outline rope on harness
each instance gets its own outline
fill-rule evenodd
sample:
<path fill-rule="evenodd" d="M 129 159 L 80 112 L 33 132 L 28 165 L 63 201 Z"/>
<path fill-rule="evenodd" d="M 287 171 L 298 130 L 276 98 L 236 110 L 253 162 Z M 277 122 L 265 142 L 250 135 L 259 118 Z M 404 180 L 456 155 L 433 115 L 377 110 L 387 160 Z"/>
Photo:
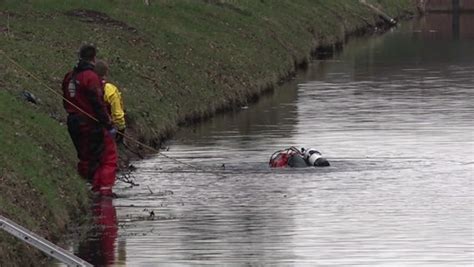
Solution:
<path fill-rule="evenodd" d="M 63 97 L 64 96 L 46 84 L 39 78 L 21 65 L 16 61 L 10 57 L 1 49 L 0 50 L 1 54 L 3 54 L 5 58 L 22 71 L 31 77 L 42 85 L 47 89 L 52 92 L 66 102 L 71 105 L 84 115 L 97 122 L 99 122 L 99 120 L 76 105 L 67 99 Z M 222 173 L 216 172 L 212 170 L 207 170 L 203 168 L 190 164 L 167 155 L 155 148 L 151 146 L 137 140 L 132 137 L 120 132 L 116 133 L 120 135 L 126 139 L 148 149 L 153 152 L 177 163 L 191 168 L 202 172 L 206 172 L 211 173 L 217 176 L 226 177 Z"/>
<path fill-rule="evenodd" d="M 301 154 L 301 151 L 297 148 L 293 146 L 290 147 L 286 149 L 280 150 L 279 150 L 273 153 L 270 158 L 269 163 L 270 164 L 277 156 L 278 155 L 283 153 L 286 154 L 290 154 L 294 153 Z"/>

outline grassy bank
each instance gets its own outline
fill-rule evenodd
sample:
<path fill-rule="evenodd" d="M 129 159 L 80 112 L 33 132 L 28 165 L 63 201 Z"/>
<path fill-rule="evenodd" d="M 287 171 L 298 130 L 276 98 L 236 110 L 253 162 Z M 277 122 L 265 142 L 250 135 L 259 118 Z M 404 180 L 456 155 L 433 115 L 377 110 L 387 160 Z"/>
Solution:
<path fill-rule="evenodd" d="M 85 184 L 76 177 L 73 165 L 73 149 L 63 127 L 38 110 L 37 107 L 26 105 L 5 92 L 0 90 L 0 138 L 1 142 L 0 151 L 0 214 L 19 222 L 30 229 L 51 240 L 57 240 L 69 222 L 84 211 L 87 201 L 87 195 Z M 33 249 L 21 244 L 5 233 L 0 232 L 0 266 L 7 266 L 22 259 L 18 264 L 35 262 L 40 254 Z"/>
<path fill-rule="evenodd" d="M 5 0 L 0 2 L 0 49 L 37 76 L 48 86 L 57 90 L 64 74 L 75 62 L 75 52 L 83 41 L 97 43 L 100 58 L 107 60 L 111 66 L 111 80 L 122 89 L 133 135 L 142 141 L 158 144 L 159 140 L 173 132 L 179 124 L 204 118 L 220 110 L 244 104 L 253 99 L 296 71 L 297 66 L 309 61 L 311 53 L 318 47 L 344 41 L 347 34 L 371 27 L 381 20 L 373 11 L 357 1 L 338 0 L 246 1 L 204 0 L 152 0 L 149 7 L 141 1 L 83 1 L 61 0 L 23 1 Z M 84 185 L 74 174 L 74 154 L 64 126 L 59 125 L 65 118 L 60 98 L 0 56 L 0 140 L 1 164 L 0 212 L 47 236 L 54 237 L 57 225 L 64 225 L 72 215 L 71 211 L 84 206 L 85 192 Z M 371 3 L 380 7 L 392 17 L 414 11 L 413 0 L 372 0 Z M 0 265 L 32 251 L 1 235 L 0 244 Z M 36 106 L 21 100 L 20 94 L 24 89 L 32 92 L 39 100 Z M 12 252 L 6 249 L 11 243 L 19 250 Z M 21 257 L 26 263 L 31 262 L 29 257 Z M 33 201 L 37 206 L 29 206 Z"/>
<path fill-rule="evenodd" d="M 307 60 L 312 50 L 319 45 L 343 40 L 347 33 L 375 24 L 379 19 L 372 11 L 355 1 L 336 0 L 260 1 L 224 1 L 210 0 L 152 1 L 152 6 L 146 6 L 140 1 L 116 1 L 112 2 L 104 1 L 43 0 L 20 4 L 16 1 L 3 1 L 1 23 L 4 35 L 0 47 L 24 66 L 31 70 L 50 86 L 56 89 L 64 74 L 75 62 L 75 52 L 82 41 L 94 42 L 100 50 L 100 57 L 110 62 L 112 70 L 111 79 L 123 89 L 128 112 L 140 136 L 147 140 L 156 139 L 173 130 L 178 122 L 200 118 L 233 104 L 244 103 L 250 98 L 271 87 L 282 78 L 295 71 L 295 63 L 301 63 Z M 65 118 L 57 98 L 7 63 L 1 77 L 6 89 L 15 93 L 23 89 L 30 89 L 41 99 L 44 111 L 60 119 Z M 412 0 L 380 1 L 389 14 L 397 16 L 411 4 Z"/>

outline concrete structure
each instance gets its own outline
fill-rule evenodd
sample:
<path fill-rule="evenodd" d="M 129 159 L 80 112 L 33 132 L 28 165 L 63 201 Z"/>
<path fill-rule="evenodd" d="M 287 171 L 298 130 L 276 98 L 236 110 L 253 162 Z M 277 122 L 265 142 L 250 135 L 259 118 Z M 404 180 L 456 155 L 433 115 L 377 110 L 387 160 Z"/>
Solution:
<path fill-rule="evenodd" d="M 466 12 L 474 12 L 474 0 L 421 0 L 418 2 L 423 2 L 425 8 L 427 12 L 453 12 L 457 11 Z"/>

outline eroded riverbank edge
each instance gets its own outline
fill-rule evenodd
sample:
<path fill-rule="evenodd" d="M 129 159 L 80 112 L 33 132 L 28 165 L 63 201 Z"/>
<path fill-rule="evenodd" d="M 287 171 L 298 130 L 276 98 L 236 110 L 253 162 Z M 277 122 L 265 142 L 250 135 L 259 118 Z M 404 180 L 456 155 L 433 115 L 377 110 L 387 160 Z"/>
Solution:
<path fill-rule="evenodd" d="M 139 140 L 157 147 L 181 125 L 198 122 L 215 114 L 256 101 L 260 95 L 271 92 L 276 85 L 293 76 L 298 68 L 303 68 L 313 56 L 330 52 L 342 46 L 348 36 L 365 33 L 385 22 L 370 9 L 355 2 L 334 1 L 330 4 L 299 1 L 292 4 L 226 4 L 219 1 L 170 3 L 149 7 L 134 6 L 128 10 L 101 4 L 82 6 L 75 4 L 67 6 L 51 1 L 50 6 L 14 5 L 7 1 L 1 11 L 1 32 L 6 38 L 2 40 L 0 48 L 23 66 L 36 74 L 52 87 L 56 89 L 63 73 L 73 62 L 73 51 L 81 41 L 96 41 L 103 57 L 113 65 L 113 78 L 123 89 L 131 127 L 128 133 Z M 1 184 L 0 191 L 1 213 L 56 242 L 67 229 L 69 223 L 82 221 L 89 205 L 85 184 L 78 179 L 74 170 L 75 154 L 63 125 L 64 117 L 60 99 L 54 97 L 20 70 L 3 62 L 4 71 L 0 77 L 0 85 L 8 92 L 1 94 L 0 124 L 2 129 L 2 162 L 6 162 L 0 171 Z M 43 254 L 0 232 L 0 266 L 46 264 Z M 393 17 L 411 16 L 416 11 L 413 1 L 382 1 L 381 8 Z M 20 94 L 25 90 L 32 91 L 39 100 L 37 105 L 22 101 Z M 75 29 L 80 33 L 64 33 L 64 28 Z M 165 24 L 162 31 L 154 29 L 159 24 Z M 139 20 L 132 17 L 137 14 L 143 14 Z M 38 23 L 31 24 L 31 15 Z"/>

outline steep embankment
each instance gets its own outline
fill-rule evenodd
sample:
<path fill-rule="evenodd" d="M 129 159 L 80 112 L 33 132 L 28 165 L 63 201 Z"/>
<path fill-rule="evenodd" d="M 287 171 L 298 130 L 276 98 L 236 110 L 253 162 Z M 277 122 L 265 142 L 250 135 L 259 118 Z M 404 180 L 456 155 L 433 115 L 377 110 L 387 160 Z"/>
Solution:
<path fill-rule="evenodd" d="M 380 23 L 380 18 L 370 9 L 354 0 L 233 1 L 215 0 L 155 0 L 148 7 L 141 1 L 81 1 L 63 0 L 23 1 L 5 0 L 0 2 L 0 49 L 50 87 L 58 90 L 63 75 L 75 62 L 75 51 L 83 41 L 95 43 L 99 49 L 99 57 L 108 61 L 112 68 L 111 79 L 122 88 L 133 134 L 143 141 L 155 143 L 175 129 L 178 124 L 208 116 L 219 110 L 246 103 L 294 72 L 299 64 L 304 64 L 316 48 L 343 41 L 346 35 Z M 0 212 L 44 235 L 52 238 L 60 232 L 75 210 L 85 207 L 86 186 L 74 175 L 74 154 L 64 126 L 58 124 L 66 118 L 59 98 L 0 55 L 0 160 Z M 15 259 L 27 264 L 35 259 L 33 252 L 0 232 L 0 265 L 3 266 Z M 374 0 L 370 2 L 393 16 L 414 12 L 414 0 Z M 23 101 L 21 95 L 23 89 L 32 92 L 39 99 L 36 105 Z"/>
<path fill-rule="evenodd" d="M 37 107 L 23 103 L 2 90 L 0 96 L 0 214 L 16 221 L 51 240 L 57 240 L 69 221 L 86 212 L 84 208 L 87 201 L 87 195 L 85 184 L 75 175 L 73 159 L 73 148 L 63 127 L 43 113 Z M 40 256 L 39 252 L 18 242 L 12 237 L 0 231 L 0 266 L 8 266 L 16 262 L 23 267 L 27 263 L 31 263 Z"/>

